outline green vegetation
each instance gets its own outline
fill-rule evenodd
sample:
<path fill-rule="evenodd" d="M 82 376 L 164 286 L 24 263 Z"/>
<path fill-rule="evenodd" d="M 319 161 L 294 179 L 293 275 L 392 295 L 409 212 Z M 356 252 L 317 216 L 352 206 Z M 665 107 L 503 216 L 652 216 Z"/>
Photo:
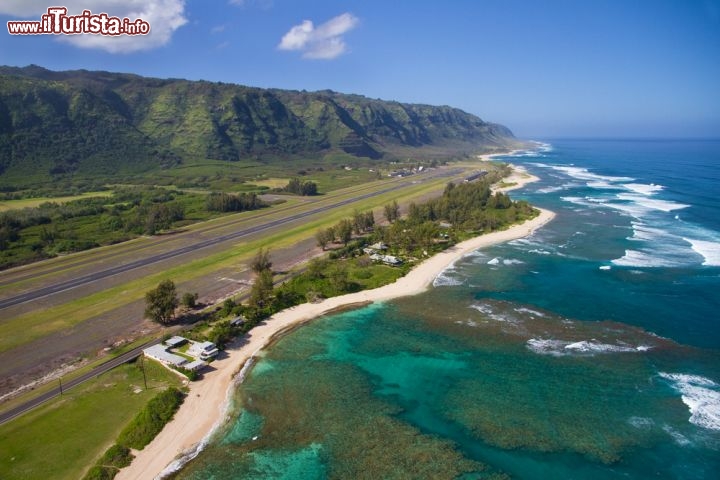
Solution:
<path fill-rule="evenodd" d="M 318 191 L 317 184 L 311 181 L 302 181 L 296 177 L 291 179 L 288 183 L 283 189 L 284 191 L 298 195 L 306 196 L 310 196 L 317 195 Z"/>
<path fill-rule="evenodd" d="M 82 479 L 85 480 L 109 480 L 115 477 L 121 468 L 125 467 L 130 465 L 134 457 L 128 447 L 115 444 L 107 450 L 104 454 Z"/>
<path fill-rule="evenodd" d="M 180 304 L 186 309 L 194 309 L 197 305 L 197 301 L 199 296 L 197 292 L 193 293 L 187 292 L 181 296 Z"/>
<path fill-rule="evenodd" d="M 9 267 L 62 254 L 120 242 L 142 235 L 152 235 L 164 230 L 211 218 L 219 212 L 227 212 L 251 210 L 268 206 L 265 202 L 260 201 L 254 193 L 237 195 L 217 194 L 204 195 L 153 187 L 141 188 L 118 187 L 110 196 L 82 198 L 64 203 L 49 201 L 35 207 L 0 212 L 0 269 Z"/>
<path fill-rule="evenodd" d="M 83 477 L 90 465 L 102 462 L 101 458 L 121 431 L 156 394 L 158 390 L 181 385 L 178 376 L 155 362 L 145 360 L 144 365 L 149 390 L 144 390 L 143 375 L 140 364 L 135 363 L 125 364 L 90 381 L 68 391 L 63 395 L 5 424 L 0 427 L 0 478 L 7 480 L 43 479 L 76 480 Z M 120 461 L 120 457 L 108 451 L 115 461 Z"/>
<path fill-rule="evenodd" d="M 212 193 L 207 197 L 206 204 L 207 211 L 222 212 L 239 212 L 258 209 L 268 205 L 258 198 L 254 192 L 249 194 L 243 193 L 236 195 L 221 193 Z"/>
<path fill-rule="evenodd" d="M 184 400 L 184 393 L 174 387 L 170 387 L 152 399 L 120 434 L 117 443 L 124 446 L 139 450 L 143 449 L 162 429 L 167 422 L 171 420 L 177 410 Z"/>
<path fill-rule="evenodd" d="M 113 192 L 109 191 L 102 191 L 88 192 L 76 195 L 55 197 L 47 196 L 42 196 L 43 192 L 28 191 L 12 193 L 0 193 L 0 212 L 11 210 L 17 210 L 27 208 L 33 208 L 47 202 L 66 203 L 71 201 L 96 197 L 107 197 L 112 196 Z"/>
<path fill-rule="evenodd" d="M 147 292 L 145 296 L 146 305 L 145 312 L 145 316 L 162 325 L 168 325 L 172 323 L 175 318 L 175 311 L 179 304 L 176 288 L 173 281 L 165 279 L 156 288 Z"/>
<path fill-rule="evenodd" d="M 287 165 L 295 160 L 318 159 L 304 164 L 301 169 L 336 164 L 369 166 L 378 161 L 417 156 L 450 157 L 514 144 L 512 133 L 504 127 L 484 121 L 459 109 L 379 101 L 356 95 L 345 95 L 330 91 L 312 92 L 272 90 L 201 81 L 164 80 L 103 72 L 53 72 L 34 66 L 24 68 L 0 67 L 0 190 L 11 192 L 25 188 L 53 185 L 57 188 L 76 187 L 88 191 L 105 183 L 161 183 L 156 180 L 175 176 L 195 188 L 212 180 L 213 165 L 236 165 L 237 184 L 253 180 L 241 170 L 261 164 Z"/>

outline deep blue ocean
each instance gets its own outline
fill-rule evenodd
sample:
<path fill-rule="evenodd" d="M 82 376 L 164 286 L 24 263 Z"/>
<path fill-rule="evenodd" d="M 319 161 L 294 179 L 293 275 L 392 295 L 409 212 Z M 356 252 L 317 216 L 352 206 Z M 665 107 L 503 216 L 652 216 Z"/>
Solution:
<path fill-rule="evenodd" d="M 429 293 L 320 318 L 280 340 L 260 358 L 238 389 L 234 416 L 205 450 L 178 474 L 179 478 L 204 479 L 267 478 L 300 479 L 348 478 L 617 479 L 718 479 L 720 464 L 720 141 L 592 140 L 555 140 L 503 160 L 524 167 L 541 180 L 511 194 L 558 213 L 556 219 L 529 237 L 473 253 L 444 270 Z"/>

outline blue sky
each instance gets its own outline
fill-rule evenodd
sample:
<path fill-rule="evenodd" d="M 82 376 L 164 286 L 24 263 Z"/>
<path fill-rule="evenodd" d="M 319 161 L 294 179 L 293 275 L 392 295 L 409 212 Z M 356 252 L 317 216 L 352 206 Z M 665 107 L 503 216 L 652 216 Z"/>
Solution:
<path fill-rule="evenodd" d="M 5 28 L 0 35 L 0 64 L 20 66 L 36 64 L 55 70 L 79 69 L 119 71 L 151 76 L 221 81 L 263 87 L 312 90 L 327 89 L 391 100 L 454 106 L 511 128 L 519 137 L 537 139 L 568 136 L 609 137 L 720 137 L 720 0 L 549 0 L 545 1 L 497 0 L 312 0 L 67 0 L 63 3 L 35 0 L 1 0 L 0 20 L 37 19 L 50 5 L 63 4 L 74 14 L 83 9 L 148 20 L 152 29 L 150 37 L 99 38 L 95 36 L 10 36 Z"/>

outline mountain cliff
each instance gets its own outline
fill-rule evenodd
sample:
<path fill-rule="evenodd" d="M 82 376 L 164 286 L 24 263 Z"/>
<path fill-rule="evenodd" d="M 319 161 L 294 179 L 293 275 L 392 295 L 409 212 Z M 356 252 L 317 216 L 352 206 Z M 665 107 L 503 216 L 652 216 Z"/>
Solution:
<path fill-rule="evenodd" d="M 337 152 L 369 159 L 391 159 L 398 155 L 418 155 L 430 151 L 434 154 L 451 155 L 512 146 L 516 141 L 509 129 L 454 108 L 384 101 L 330 91 L 308 92 L 256 88 L 215 82 L 148 78 L 130 74 L 83 71 L 54 72 L 34 65 L 24 68 L 0 67 L 0 183 L 41 181 L 64 175 L 101 176 L 147 172 L 210 159 L 233 162 L 248 160 L 279 161 Z"/>

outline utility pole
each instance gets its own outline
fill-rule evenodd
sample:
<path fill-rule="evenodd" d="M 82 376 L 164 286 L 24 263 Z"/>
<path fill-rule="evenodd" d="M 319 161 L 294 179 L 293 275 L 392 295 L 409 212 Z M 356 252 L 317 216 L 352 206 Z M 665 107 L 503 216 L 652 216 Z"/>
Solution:
<path fill-rule="evenodd" d="M 61 378 L 57 379 L 59 380 L 60 390 L 60 394 L 62 397 L 63 393 L 62 380 Z"/>
<path fill-rule="evenodd" d="M 144 360 L 144 355 L 141 355 L 141 357 L 142 367 L 141 367 L 143 374 L 145 388 L 146 392 L 148 388 L 147 385 L 147 381 L 145 369 Z"/>

